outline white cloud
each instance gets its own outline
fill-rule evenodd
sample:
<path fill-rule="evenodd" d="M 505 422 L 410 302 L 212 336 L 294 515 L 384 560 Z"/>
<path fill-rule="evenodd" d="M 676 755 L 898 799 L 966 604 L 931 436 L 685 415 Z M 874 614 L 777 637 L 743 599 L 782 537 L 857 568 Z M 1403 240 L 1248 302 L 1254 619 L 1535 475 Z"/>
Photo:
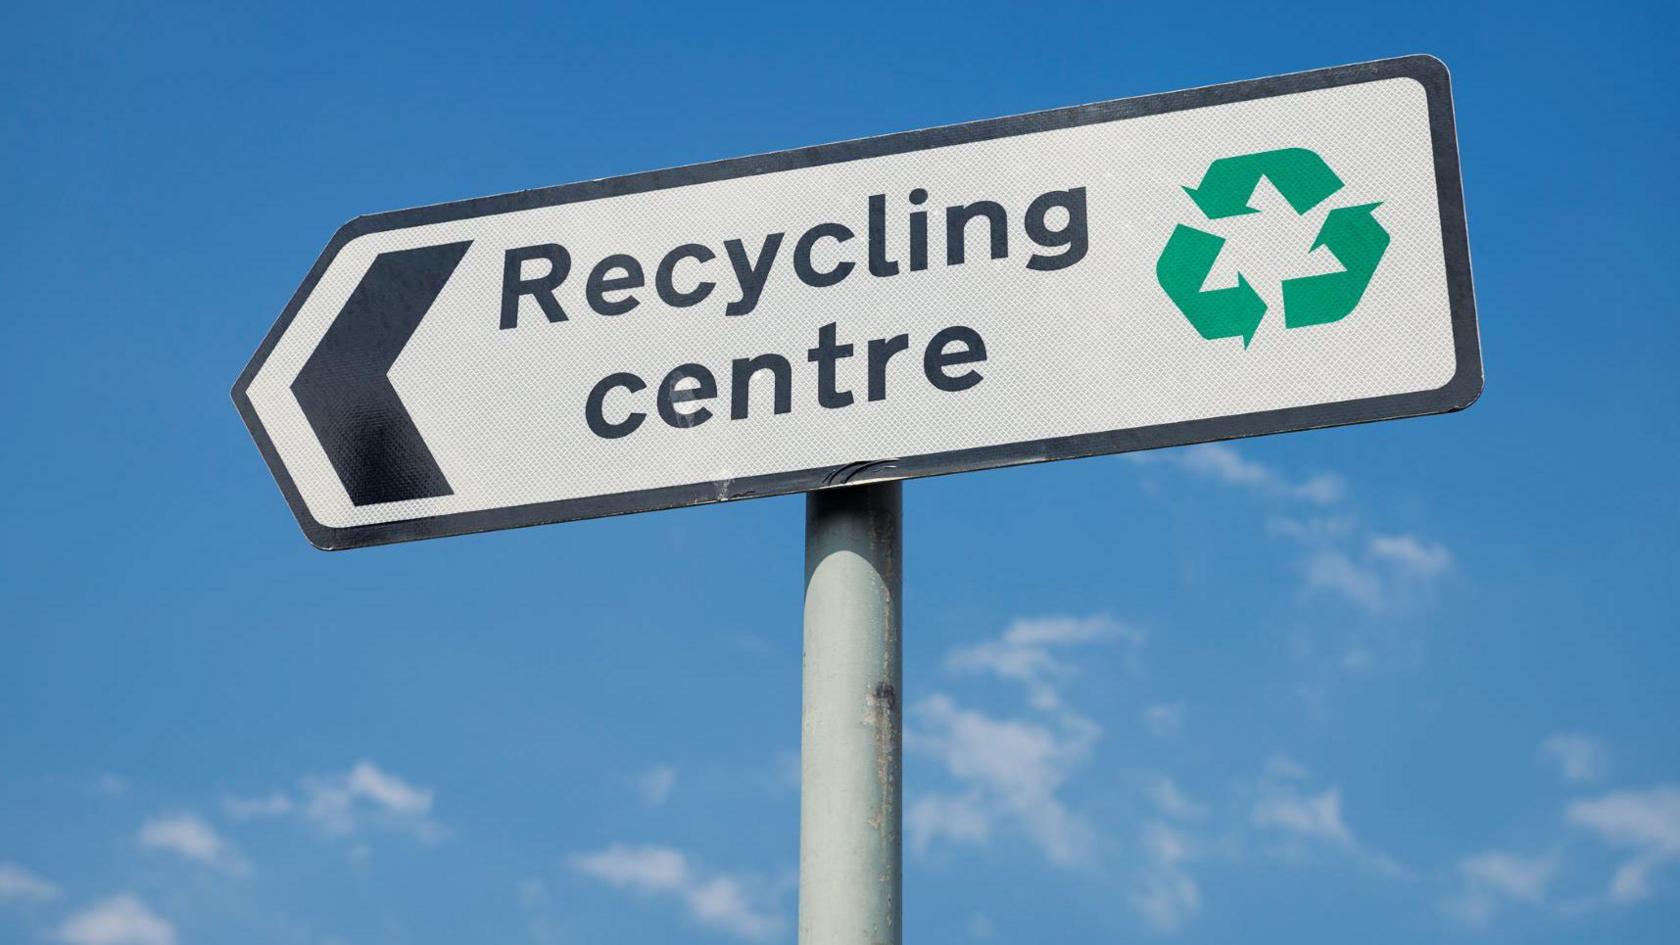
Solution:
<path fill-rule="evenodd" d="M 294 816 L 333 837 L 348 837 L 372 828 L 407 833 L 428 844 L 443 838 L 445 831 L 431 815 L 436 792 L 420 787 L 363 759 L 346 772 L 302 777 L 294 794 L 281 791 L 250 797 L 233 796 L 222 799 L 222 808 L 229 817 L 241 820 L 273 817 Z"/>
<path fill-rule="evenodd" d="M 1460 873 L 1469 881 L 1512 899 L 1529 902 L 1540 902 L 1559 865 L 1556 856 L 1527 856 L 1499 851 L 1488 851 L 1461 860 L 1459 864 Z"/>
<path fill-rule="evenodd" d="M 774 938 L 783 926 L 782 920 L 777 916 L 758 910 L 749 900 L 740 882 L 728 876 L 716 876 L 687 891 L 685 898 L 689 909 L 696 920 L 703 924 L 724 930 L 744 939 L 760 941 Z"/>
<path fill-rule="evenodd" d="M 951 776 L 968 789 L 960 796 L 931 795 L 944 812 L 959 811 L 962 816 L 954 821 L 947 815 L 944 824 L 958 823 L 959 829 L 933 833 L 950 839 L 974 842 L 988 836 L 992 819 L 1003 816 L 1015 822 L 1053 865 L 1076 866 L 1090 859 L 1092 834 L 1090 826 L 1057 796 L 1074 770 L 1086 762 L 1100 730 L 1095 724 L 1071 712 L 1060 712 L 1052 722 L 1002 719 L 959 707 L 948 695 L 935 694 L 914 705 L 912 716 L 914 727 L 906 733 L 906 748 L 937 758 Z M 976 812 L 983 812 L 988 826 L 979 828 Z"/>
<path fill-rule="evenodd" d="M 1309 770 L 1299 762 L 1286 755 L 1272 755 L 1267 760 L 1265 767 L 1265 776 L 1269 779 L 1277 781 L 1302 781 L 1307 779 L 1310 774 Z"/>
<path fill-rule="evenodd" d="M 618 887 L 645 893 L 679 891 L 691 883 L 686 858 L 680 851 L 668 848 L 648 846 L 632 847 L 617 844 L 597 853 L 575 855 L 571 864 L 579 872 Z"/>
<path fill-rule="evenodd" d="M 383 771 L 370 761 L 359 762 L 346 774 L 310 777 L 300 781 L 301 795 L 297 808 L 302 817 L 330 835 L 347 836 L 361 831 L 372 825 L 410 834 L 427 843 L 441 838 L 441 827 L 429 816 L 434 796 L 431 790 L 418 788 L 398 776 Z"/>
<path fill-rule="evenodd" d="M 400 778 L 383 771 L 370 762 L 363 760 L 354 766 L 345 781 L 346 790 L 353 797 L 362 797 L 387 810 L 401 815 L 423 815 L 429 811 L 433 800 L 433 791 L 417 788 Z"/>
<path fill-rule="evenodd" d="M 578 873 L 642 895 L 679 898 L 695 922 L 748 940 L 763 941 L 778 937 L 786 923 L 779 914 L 755 902 L 744 879 L 726 874 L 703 874 L 693 868 L 684 852 L 666 847 L 613 845 L 602 851 L 572 856 L 571 865 Z"/>
<path fill-rule="evenodd" d="M 1192 474 L 1226 485 L 1251 489 L 1270 496 L 1304 501 L 1315 505 L 1333 505 L 1345 496 L 1346 485 L 1342 477 L 1334 474 L 1322 474 L 1299 480 L 1291 479 L 1268 466 L 1245 457 L 1233 446 L 1223 443 L 1208 443 L 1176 449 L 1147 453 L 1129 454 L 1133 461 L 1144 464 L 1161 462 L 1170 463 Z"/>
<path fill-rule="evenodd" d="M 917 797 L 905 811 L 904 826 L 909 836 L 912 849 L 919 854 L 926 854 L 935 841 L 946 840 L 959 844 L 984 845 L 990 838 L 992 816 L 978 791 L 957 795 L 930 794 Z"/>
<path fill-rule="evenodd" d="M 1570 732 L 1559 732 L 1547 737 L 1541 744 L 1539 751 L 1542 758 L 1556 765 L 1562 778 L 1569 783 L 1588 783 L 1600 780 L 1608 773 L 1608 753 L 1598 739 L 1586 734 Z"/>
<path fill-rule="evenodd" d="M 42 901 L 54 899 L 61 895 L 61 891 L 57 885 L 37 875 L 17 864 L 9 862 L 0 862 L 0 902 L 12 900 L 27 900 Z"/>
<path fill-rule="evenodd" d="M 1173 819 L 1199 819 L 1207 816 L 1207 808 L 1186 795 L 1171 778 L 1163 775 L 1149 777 L 1145 785 L 1145 791 L 1160 814 Z"/>
<path fill-rule="evenodd" d="M 1105 616 L 1078 618 L 1061 616 L 1018 619 L 1010 625 L 1000 637 L 969 646 L 953 648 L 946 656 L 945 665 L 948 670 L 965 673 L 983 673 L 1022 683 L 1027 688 L 1029 700 L 1038 709 L 1053 709 L 1061 706 L 1061 695 L 1057 684 L 1074 673 L 1074 666 L 1056 654 L 1058 649 L 1100 643 L 1119 643 L 1126 646 L 1128 659 L 1133 659 L 1147 637 L 1143 631 Z"/>
<path fill-rule="evenodd" d="M 1368 550 L 1373 558 L 1390 563 L 1403 573 L 1423 579 L 1432 578 L 1446 571 L 1452 562 L 1452 556 L 1444 546 L 1425 542 L 1411 535 L 1373 535 L 1368 543 Z"/>
<path fill-rule="evenodd" d="M 1314 516 L 1303 519 L 1280 516 L 1276 516 L 1268 520 L 1267 529 L 1270 533 L 1311 545 L 1327 544 L 1345 539 L 1356 531 L 1357 519 L 1348 513 L 1336 515 Z"/>
<path fill-rule="evenodd" d="M 1141 840 L 1143 866 L 1127 898 L 1150 927 L 1163 932 L 1177 931 L 1202 908 L 1201 889 L 1186 867 L 1194 853 L 1186 834 L 1162 821 L 1145 823 Z"/>
<path fill-rule="evenodd" d="M 676 770 L 669 766 L 656 766 L 639 776 L 636 783 L 637 790 L 645 804 L 652 806 L 662 805 L 668 798 L 675 785 L 677 776 Z"/>
<path fill-rule="evenodd" d="M 1470 925 L 1485 925 L 1505 902 L 1514 902 L 1537 905 L 1542 903 L 1560 864 L 1556 855 L 1528 855 L 1492 850 L 1463 858 L 1458 864 L 1459 891 L 1443 904 L 1448 914 Z"/>
<path fill-rule="evenodd" d="M 121 894 L 98 902 L 70 916 L 55 933 L 56 939 L 69 945 L 174 945 L 176 938 L 174 926 L 167 920 L 157 915 L 143 902 L 131 894 Z"/>
<path fill-rule="evenodd" d="M 1296 761 L 1283 756 L 1275 756 L 1268 761 L 1250 811 L 1250 825 L 1285 839 L 1282 853 L 1299 855 L 1313 849 L 1341 851 L 1358 863 L 1378 873 L 1395 878 L 1405 877 L 1408 872 L 1391 858 L 1361 842 L 1347 822 L 1341 789 L 1333 785 L 1320 790 L 1309 789 L 1310 773 Z"/>
<path fill-rule="evenodd" d="M 1369 611 L 1381 611 L 1384 606 L 1384 587 L 1380 576 L 1375 570 L 1360 565 L 1341 549 L 1326 548 L 1310 554 L 1304 564 L 1304 578 L 1308 592 L 1329 591 L 1337 593 L 1349 601 Z"/>
<path fill-rule="evenodd" d="M 1267 530 L 1300 543 L 1308 549 L 1300 566 L 1307 594 L 1330 593 L 1374 614 L 1397 609 L 1413 602 L 1451 568 L 1454 559 L 1447 547 L 1407 534 L 1362 534 L 1352 514 L 1320 514 L 1304 519 L 1273 517 Z M 1296 500 L 1324 508 L 1341 507 L 1347 491 L 1345 479 L 1335 474 L 1322 474 L 1295 480 L 1262 462 L 1249 459 L 1228 443 L 1212 443 L 1127 456 L 1139 465 L 1169 464 L 1200 478 L 1274 497 Z"/>
<path fill-rule="evenodd" d="M 1079 646 L 1121 645 L 1132 662 L 1147 637 L 1144 632 L 1109 617 L 1045 617 L 1015 620 L 998 638 L 950 650 L 944 664 L 952 672 L 982 674 L 1021 684 L 1035 717 L 1011 719 L 961 707 L 948 695 L 937 693 L 911 706 L 905 738 L 906 751 L 936 758 L 961 789 L 923 794 L 910 804 L 906 816 L 913 849 L 924 853 L 937 841 L 972 844 L 987 843 L 1000 819 L 1014 825 L 1055 865 L 1070 867 L 1089 863 L 1095 841 L 1091 825 L 1064 803 L 1059 793 L 1074 772 L 1088 761 L 1101 728 L 1068 705 L 1061 686 L 1078 671 L 1064 651 Z"/>
<path fill-rule="evenodd" d="M 1146 820 L 1142 829 L 1137 871 L 1127 890 L 1128 901 L 1147 926 L 1159 932 L 1175 932 L 1202 910 L 1202 891 L 1188 867 L 1195 857 L 1193 841 L 1184 824 L 1188 821 L 1198 821 L 1208 816 L 1207 808 L 1186 795 L 1171 778 L 1164 775 L 1151 775 L 1144 782 L 1144 791 L 1160 815 Z"/>
<path fill-rule="evenodd" d="M 1592 833 L 1603 843 L 1629 851 L 1633 855 L 1618 867 L 1612 878 L 1608 894 L 1614 902 L 1634 902 L 1650 896 L 1652 876 L 1657 870 L 1680 859 L 1680 784 L 1667 784 L 1648 789 L 1614 792 L 1570 805 L 1566 815 L 1569 822 Z"/>
<path fill-rule="evenodd" d="M 1355 846 L 1355 840 L 1343 817 L 1341 793 L 1337 786 L 1316 794 L 1300 793 L 1288 788 L 1275 788 L 1262 795 L 1256 802 L 1251 813 L 1251 823 L 1258 827 L 1277 829 L 1304 838 L 1351 848 Z"/>
<path fill-rule="evenodd" d="M 150 818 L 142 823 L 136 839 L 141 848 L 169 852 L 233 875 L 244 875 L 250 873 L 250 866 L 243 856 L 205 820 L 191 813 L 182 812 Z"/>
<path fill-rule="evenodd" d="M 1307 594 L 1330 592 L 1371 613 L 1381 613 L 1404 608 L 1425 595 L 1451 567 L 1453 559 L 1450 551 L 1440 544 L 1427 542 L 1411 535 L 1370 535 L 1361 550 L 1348 547 L 1348 540 L 1334 532 L 1297 523 L 1285 528 L 1274 522 L 1273 532 L 1297 539 L 1311 547 L 1301 567 Z"/>
<path fill-rule="evenodd" d="M 1159 738 L 1172 737 L 1182 733 L 1186 709 L 1184 702 L 1177 702 L 1150 705 L 1143 710 L 1142 719 L 1146 730 L 1153 736 Z"/>

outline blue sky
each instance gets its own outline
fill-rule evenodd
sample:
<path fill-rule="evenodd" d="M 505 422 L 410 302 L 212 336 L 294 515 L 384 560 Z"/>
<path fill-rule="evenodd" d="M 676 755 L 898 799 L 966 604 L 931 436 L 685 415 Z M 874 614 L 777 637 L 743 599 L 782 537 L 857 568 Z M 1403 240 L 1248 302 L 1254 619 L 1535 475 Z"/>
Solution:
<path fill-rule="evenodd" d="M 10 8 L 0 31 L 1 399 L 7 430 L 0 553 L 0 941 L 106 945 L 792 941 L 796 858 L 802 500 L 792 497 L 328 555 L 306 545 L 228 400 L 231 382 L 336 226 L 360 213 L 1412 52 L 1436 53 L 1453 69 L 1488 388 L 1473 410 L 1451 416 L 916 482 L 906 486 L 907 937 L 913 941 L 1671 942 L 1680 921 L 1680 715 L 1675 411 L 1676 15 L 1668 4 L 1434 4 L 763 6 L 204 6 L 25 3 Z"/>

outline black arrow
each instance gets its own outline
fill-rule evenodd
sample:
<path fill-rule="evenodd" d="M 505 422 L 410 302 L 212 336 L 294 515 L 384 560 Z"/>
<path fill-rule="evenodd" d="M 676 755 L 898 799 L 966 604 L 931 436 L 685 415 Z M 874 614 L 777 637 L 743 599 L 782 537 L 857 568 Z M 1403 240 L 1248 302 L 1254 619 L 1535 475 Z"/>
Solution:
<path fill-rule="evenodd" d="M 454 493 L 388 378 L 390 369 L 472 243 L 468 241 L 385 253 L 378 255 L 290 387 L 353 503 L 357 506 L 450 495 Z"/>

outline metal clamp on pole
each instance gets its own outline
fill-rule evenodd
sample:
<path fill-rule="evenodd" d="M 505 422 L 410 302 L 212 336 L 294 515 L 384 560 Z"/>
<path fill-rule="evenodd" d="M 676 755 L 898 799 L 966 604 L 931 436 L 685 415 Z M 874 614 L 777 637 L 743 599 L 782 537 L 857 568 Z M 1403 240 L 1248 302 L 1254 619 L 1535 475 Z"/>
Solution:
<path fill-rule="evenodd" d="M 817 491 L 807 495 L 802 747 L 802 776 L 798 929 L 799 945 L 898 945 L 901 941 L 901 759 L 902 751 L 901 620 L 902 486 L 894 482 Z"/>

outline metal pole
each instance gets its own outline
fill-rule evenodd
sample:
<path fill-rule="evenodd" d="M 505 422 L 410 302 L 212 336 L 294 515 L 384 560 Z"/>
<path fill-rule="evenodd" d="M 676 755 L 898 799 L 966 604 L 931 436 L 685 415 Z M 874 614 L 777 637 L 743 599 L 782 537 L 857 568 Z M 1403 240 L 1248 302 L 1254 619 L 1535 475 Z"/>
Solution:
<path fill-rule="evenodd" d="M 799 945 L 898 945 L 901 941 L 901 756 L 902 752 L 901 619 L 902 490 L 899 481 L 818 491 L 807 495 L 802 747 L 802 777 L 798 927 Z"/>

